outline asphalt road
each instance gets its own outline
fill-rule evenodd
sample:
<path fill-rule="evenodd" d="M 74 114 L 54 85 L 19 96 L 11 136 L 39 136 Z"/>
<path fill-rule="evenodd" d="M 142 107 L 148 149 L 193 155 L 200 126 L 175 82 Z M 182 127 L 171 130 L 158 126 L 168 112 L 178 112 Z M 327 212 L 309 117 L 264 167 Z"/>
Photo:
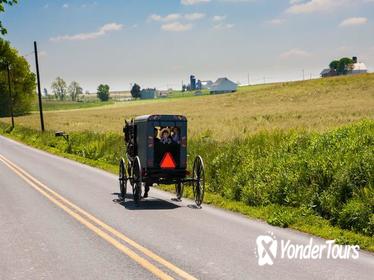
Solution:
<path fill-rule="evenodd" d="M 195 279 L 374 279 L 374 255 L 360 250 L 358 259 L 333 259 L 326 256 L 314 260 L 281 258 L 279 248 L 283 240 L 299 245 L 309 245 L 311 236 L 291 230 L 273 227 L 260 221 L 251 220 L 239 215 L 204 205 L 202 209 L 196 209 L 193 202 L 186 199 L 181 202 L 171 201 L 172 195 L 156 189 L 151 189 L 150 196 L 137 207 L 131 200 L 123 204 L 117 203 L 118 181 L 115 175 L 31 148 L 0 136 L 0 279 Z M 260 235 L 266 235 L 270 231 L 274 234 L 278 247 L 277 256 L 270 258 L 275 264 L 259 266 L 257 255 L 265 256 L 256 250 L 256 238 Z M 313 244 L 325 246 L 325 240 L 313 237 Z M 271 249 L 263 242 L 266 253 Z"/>

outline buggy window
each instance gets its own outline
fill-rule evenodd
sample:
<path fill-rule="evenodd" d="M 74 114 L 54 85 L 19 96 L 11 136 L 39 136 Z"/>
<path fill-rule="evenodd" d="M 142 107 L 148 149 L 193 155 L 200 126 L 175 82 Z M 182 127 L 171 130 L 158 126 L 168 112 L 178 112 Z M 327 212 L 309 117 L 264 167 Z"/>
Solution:
<path fill-rule="evenodd" d="M 180 166 L 180 131 L 181 131 L 180 127 L 174 126 L 155 126 L 154 129 L 154 166 L 160 167 L 161 162 L 167 153 L 171 154 L 177 168 Z"/>

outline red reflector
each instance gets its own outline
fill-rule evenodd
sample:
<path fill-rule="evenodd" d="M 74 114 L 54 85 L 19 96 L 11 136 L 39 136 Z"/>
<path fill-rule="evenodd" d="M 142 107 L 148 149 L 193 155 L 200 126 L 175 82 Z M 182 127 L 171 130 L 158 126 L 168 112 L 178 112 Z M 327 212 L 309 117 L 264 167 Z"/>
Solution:
<path fill-rule="evenodd" d="M 175 169 L 176 167 L 176 165 L 172 155 L 170 152 L 166 152 L 160 164 L 160 167 L 163 169 Z"/>

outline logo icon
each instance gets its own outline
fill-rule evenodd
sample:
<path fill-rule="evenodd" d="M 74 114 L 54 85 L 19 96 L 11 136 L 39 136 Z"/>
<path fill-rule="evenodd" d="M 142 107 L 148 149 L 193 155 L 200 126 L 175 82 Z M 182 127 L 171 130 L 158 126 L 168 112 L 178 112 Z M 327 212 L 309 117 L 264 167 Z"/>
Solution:
<path fill-rule="evenodd" d="M 261 235 L 257 237 L 256 242 L 257 249 L 258 265 L 260 266 L 269 265 L 273 265 L 274 263 L 274 259 L 276 258 L 277 252 L 278 243 L 275 237 L 272 233 L 269 233 L 269 235 Z"/>

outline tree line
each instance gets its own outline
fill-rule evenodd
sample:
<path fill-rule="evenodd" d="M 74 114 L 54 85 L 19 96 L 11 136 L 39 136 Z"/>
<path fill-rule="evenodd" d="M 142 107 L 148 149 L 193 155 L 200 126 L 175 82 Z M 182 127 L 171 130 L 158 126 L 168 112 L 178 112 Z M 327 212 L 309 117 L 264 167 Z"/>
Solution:
<path fill-rule="evenodd" d="M 63 78 L 59 77 L 58 77 L 52 82 L 51 87 L 52 91 L 54 95 L 57 100 L 63 101 L 67 99 L 67 96 L 70 96 L 71 100 L 74 101 L 80 101 L 79 97 L 84 94 L 83 93 L 83 89 L 77 81 L 72 81 L 67 87 L 67 84 Z M 110 96 L 109 89 L 110 91 L 110 89 L 109 85 L 105 84 L 100 84 L 97 89 L 97 97 L 99 100 L 104 102 L 109 100 Z M 88 91 L 86 91 L 86 94 L 88 94 Z"/>
<path fill-rule="evenodd" d="M 30 71 L 30 66 L 26 59 L 18 54 L 17 50 L 11 47 L 9 42 L 1 38 L 0 39 L 0 117 L 9 116 L 10 114 L 10 107 L 12 104 L 14 115 L 20 115 L 30 111 L 32 102 L 35 98 L 35 93 L 36 79 L 35 74 Z M 9 92 L 9 85 L 11 90 Z M 8 68 L 9 70 L 9 76 L 8 73 Z"/>

